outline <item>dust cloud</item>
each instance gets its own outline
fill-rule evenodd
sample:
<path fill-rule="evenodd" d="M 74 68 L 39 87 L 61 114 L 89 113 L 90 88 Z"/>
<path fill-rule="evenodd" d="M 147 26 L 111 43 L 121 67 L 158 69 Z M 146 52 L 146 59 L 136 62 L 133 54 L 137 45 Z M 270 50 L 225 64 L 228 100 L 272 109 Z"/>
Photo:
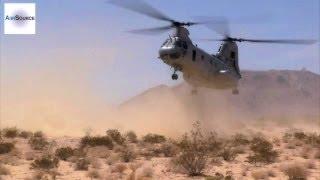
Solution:
<path fill-rule="evenodd" d="M 204 89 L 196 96 L 190 96 L 190 87 L 185 84 L 169 87 L 163 85 L 152 88 L 118 106 L 112 105 L 100 96 L 91 85 L 89 80 L 90 72 L 99 71 L 101 67 L 109 64 L 105 60 L 113 57 L 103 57 L 93 62 L 92 57 L 82 54 L 72 55 L 66 51 L 49 53 L 50 64 L 43 64 L 36 67 L 25 67 L 20 69 L 13 74 L 6 72 L 6 67 L 2 67 L 1 92 L 1 127 L 15 126 L 22 129 L 31 130 L 41 130 L 52 136 L 80 136 L 89 131 L 94 134 L 100 134 L 111 128 L 116 128 L 122 131 L 134 130 L 140 135 L 147 133 L 159 133 L 171 136 L 178 136 L 189 130 L 194 122 L 199 121 L 205 131 L 215 131 L 222 134 L 228 134 L 241 131 L 250 132 L 259 127 L 267 132 L 274 127 L 293 127 L 296 123 L 300 127 L 307 125 L 303 119 L 299 118 L 288 121 L 279 121 L 274 118 L 266 118 L 256 109 L 252 110 L 250 106 L 243 104 L 243 100 L 230 96 L 230 92 L 223 92 Z M 109 94 L 115 93 L 110 87 Z M 310 127 L 319 128 L 310 123 Z M 251 113 L 257 111 L 256 115 Z M 60 56 L 64 56 L 63 61 Z"/>

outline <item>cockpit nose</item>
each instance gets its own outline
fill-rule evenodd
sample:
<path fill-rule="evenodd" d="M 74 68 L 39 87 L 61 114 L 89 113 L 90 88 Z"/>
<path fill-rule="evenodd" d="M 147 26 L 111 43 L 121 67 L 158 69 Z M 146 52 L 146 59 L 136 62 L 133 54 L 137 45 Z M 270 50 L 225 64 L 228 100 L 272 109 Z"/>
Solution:
<path fill-rule="evenodd" d="M 159 54 L 160 58 L 165 60 L 166 59 L 178 59 L 180 57 L 180 53 L 177 48 L 173 47 L 161 47 L 159 51 Z"/>

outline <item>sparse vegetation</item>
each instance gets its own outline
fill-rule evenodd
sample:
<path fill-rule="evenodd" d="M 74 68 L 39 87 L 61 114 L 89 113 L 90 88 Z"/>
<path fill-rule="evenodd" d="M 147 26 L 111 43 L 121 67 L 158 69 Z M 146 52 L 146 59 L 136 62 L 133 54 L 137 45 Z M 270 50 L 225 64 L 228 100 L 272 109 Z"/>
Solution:
<path fill-rule="evenodd" d="M 127 147 L 123 148 L 120 152 L 120 155 L 119 155 L 123 162 L 129 162 L 133 161 L 136 157 L 136 154 L 132 148 Z"/>
<path fill-rule="evenodd" d="M 132 143 L 137 143 L 138 141 L 138 139 L 136 133 L 134 131 L 131 131 L 127 132 L 125 136 L 128 141 Z"/>
<path fill-rule="evenodd" d="M 35 159 L 31 165 L 32 168 L 39 169 L 48 169 L 46 170 L 58 167 L 59 159 L 53 156 L 49 155 L 45 155 L 37 159 Z"/>
<path fill-rule="evenodd" d="M 262 137 L 254 137 L 252 141 L 251 140 L 250 148 L 253 152 L 254 154 L 249 156 L 248 158 L 249 162 L 254 163 L 262 162 L 265 163 L 271 163 L 275 161 L 278 156 L 278 152 L 274 150 L 273 149 L 273 145 L 269 141 Z"/>
<path fill-rule="evenodd" d="M 4 166 L 5 165 L 0 164 L 0 178 L 2 174 L 3 175 L 10 175 L 10 170 Z"/>
<path fill-rule="evenodd" d="M 225 161 L 230 161 L 234 160 L 237 154 L 236 154 L 235 150 L 230 147 L 224 147 L 221 152 L 220 155 Z"/>
<path fill-rule="evenodd" d="M 49 143 L 42 133 L 36 132 L 38 133 L 34 133 L 32 137 L 30 137 L 29 141 L 28 141 L 32 149 L 37 150 L 42 150 L 49 145 Z"/>
<path fill-rule="evenodd" d="M 9 142 L 0 142 L 0 154 L 3 154 L 8 153 L 12 151 L 14 147 L 14 144 Z"/>
<path fill-rule="evenodd" d="M 177 165 L 182 167 L 190 176 L 194 176 L 201 175 L 203 170 L 206 166 L 208 155 L 208 144 L 206 139 L 203 135 L 201 131 L 200 124 L 196 123 L 193 130 L 191 131 L 189 135 L 187 134 L 183 137 L 182 141 L 179 144 L 181 149 L 181 153 L 179 154 L 177 158 L 174 159 L 174 163 Z"/>
<path fill-rule="evenodd" d="M 290 164 L 283 168 L 284 173 L 287 175 L 289 180 L 306 180 L 307 178 L 307 172 L 306 168 L 305 168 L 297 163 L 298 164 Z"/>
<path fill-rule="evenodd" d="M 13 138 L 17 137 L 19 132 L 17 128 L 15 127 L 9 127 L 11 128 L 7 128 L 3 129 L 3 136 L 7 138 Z"/>
<path fill-rule="evenodd" d="M 109 148 L 110 149 L 112 149 L 114 145 L 113 144 L 112 139 L 108 136 L 86 136 L 82 138 L 80 142 L 80 146 L 82 147 L 91 146 L 91 147 L 98 146 L 105 146 Z"/>
<path fill-rule="evenodd" d="M 106 131 L 107 136 L 108 136 L 115 142 L 120 145 L 122 145 L 124 143 L 125 139 L 117 129 L 110 129 Z"/>
<path fill-rule="evenodd" d="M 28 131 L 21 131 L 18 136 L 22 138 L 26 139 L 32 136 L 34 134 L 32 132 Z"/>
<path fill-rule="evenodd" d="M 74 150 L 70 147 L 64 147 L 56 149 L 55 154 L 58 158 L 62 160 L 66 160 L 74 154 Z"/>
<path fill-rule="evenodd" d="M 146 135 L 142 138 L 143 142 L 154 144 L 157 143 L 162 143 L 166 141 L 166 139 L 163 135 L 153 134 L 150 133 Z"/>
<path fill-rule="evenodd" d="M 90 162 L 87 158 L 80 158 L 76 161 L 75 166 L 75 170 L 86 170 L 84 171 L 88 170 L 88 169 Z"/>
<path fill-rule="evenodd" d="M 93 179 L 97 179 L 101 178 L 101 177 L 100 173 L 96 170 L 90 170 L 87 175 L 89 178 Z"/>

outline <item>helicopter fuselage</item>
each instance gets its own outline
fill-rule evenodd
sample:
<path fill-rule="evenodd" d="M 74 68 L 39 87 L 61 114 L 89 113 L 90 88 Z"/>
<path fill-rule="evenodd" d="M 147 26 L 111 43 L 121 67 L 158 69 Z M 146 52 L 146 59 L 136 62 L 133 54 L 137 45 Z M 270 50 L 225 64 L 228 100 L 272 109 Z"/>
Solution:
<path fill-rule="evenodd" d="M 223 55 L 219 57 L 219 53 L 216 55 L 212 55 L 197 47 L 197 45 L 194 45 L 188 36 L 188 31 L 184 28 L 178 32 L 171 36 L 164 42 L 159 51 L 159 57 L 162 61 L 175 69 L 175 71 L 181 71 L 183 74 L 183 78 L 190 84 L 195 87 L 204 87 L 218 89 L 237 89 L 238 81 L 241 77 L 239 73 L 230 63 Z"/>

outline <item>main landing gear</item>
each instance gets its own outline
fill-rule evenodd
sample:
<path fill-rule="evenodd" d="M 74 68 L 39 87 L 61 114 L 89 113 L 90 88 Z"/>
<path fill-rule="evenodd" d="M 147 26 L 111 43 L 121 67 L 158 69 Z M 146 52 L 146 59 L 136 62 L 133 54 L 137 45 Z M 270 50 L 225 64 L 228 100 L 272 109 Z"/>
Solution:
<path fill-rule="evenodd" d="M 172 75 L 172 80 L 177 80 L 178 78 L 178 74 L 176 74 L 176 73 L 178 69 L 176 68 L 174 68 L 174 71 Z"/>

